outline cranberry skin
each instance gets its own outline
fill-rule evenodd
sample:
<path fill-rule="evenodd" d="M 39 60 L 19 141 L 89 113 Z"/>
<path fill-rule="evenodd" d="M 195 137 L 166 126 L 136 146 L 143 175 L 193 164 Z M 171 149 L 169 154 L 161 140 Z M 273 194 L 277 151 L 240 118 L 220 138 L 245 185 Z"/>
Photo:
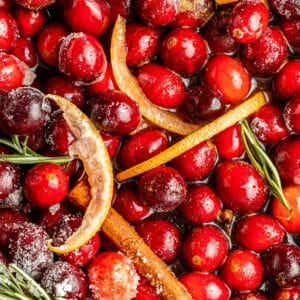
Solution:
<path fill-rule="evenodd" d="M 180 234 L 177 228 L 169 221 L 160 219 L 156 220 L 148 220 L 150 219 L 141 221 L 135 225 L 135 228 L 140 235 L 149 246 L 165 263 L 169 264 L 176 260 L 181 245 L 181 241 Z"/>
<path fill-rule="evenodd" d="M 31 68 L 35 66 L 37 63 L 37 55 L 34 43 L 30 40 L 25 38 L 19 38 L 15 43 L 10 52 L 13 55 L 18 58 Z"/>
<path fill-rule="evenodd" d="M 9 163 L 1 162 L 0 163 L 0 202 L 4 200 L 11 194 L 17 190 L 20 186 L 20 170 L 14 165 Z"/>
<path fill-rule="evenodd" d="M 217 276 L 213 274 L 200 273 L 196 272 L 189 272 L 184 275 L 180 280 L 186 288 L 191 296 L 193 300 L 229 300 L 230 296 L 230 291 L 226 284 Z"/>
<path fill-rule="evenodd" d="M 28 9 L 37 10 L 39 10 L 43 8 L 48 6 L 54 2 L 56 0 L 15 0 L 16 3 Z"/>
<path fill-rule="evenodd" d="M 13 0 L 0 0 L 0 9 L 2 10 L 9 11 L 10 9 L 13 5 Z"/>
<path fill-rule="evenodd" d="M 277 300 L 296 300 L 300 298 L 300 287 L 294 286 L 296 287 L 282 288 L 278 290 L 272 295 L 272 299 Z"/>
<path fill-rule="evenodd" d="M 214 140 L 219 156 L 224 159 L 233 159 L 241 157 L 241 156 L 245 151 L 244 145 L 242 140 L 241 131 L 240 125 L 237 124 L 230 127 L 229 127 L 217 135 L 216 136 Z"/>
<path fill-rule="evenodd" d="M 17 24 L 15 19 L 7 12 L 3 10 L 0 10 L 0 26 L 1 24 L 0 33 L 0 51 L 7 52 L 10 50 L 16 41 L 19 35 L 19 32 Z"/>
<path fill-rule="evenodd" d="M 45 230 L 41 227 L 32 223 L 24 223 L 22 227 L 20 227 L 16 234 L 11 238 L 8 247 L 9 253 L 13 263 L 14 263 L 30 276 L 36 280 L 39 280 L 42 276 L 46 268 L 52 264 L 54 257 L 53 253 L 49 250 L 47 246 L 47 242 L 49 238 Z"/>
<path fill-rule="evenodd" d="M 269 299 L 264 296 L 258 293 L 244 293 L 246 294 L 242 293 L 244 294 L 239 294 L 234 296 L 229 299 L 234 300 L 267 300 Z"/>
<path fill-rule="evenodd" d="M 171 165 L 187 180 L 193 180 L 191 181 L 203 179 L 209 175 L 213 168 L 217 160 L 217 153 L 215 145 L 211 141 L 206 141 L 201 143 L 189 150 L 177 157 L 171 161 Z"/>
<path fill-rule="evenodd" d="M 289 285 L 300 285 L 300 250 L 293 245 L 283 244 L 278 244 L 269 249 L 265 255 L 264 258 L 265 274 L 267 279 L 281 287 L 285 287 Z"/>
<path fill-rule="evenodd" d="M 85 300 L 87 292 L 87 285 L 85 275 L 81 269 L 67 262 L 57 261 L 46 269 L 41 280 L 41 285 L 45 290 L 48 294 L 54 298 L 58 298 L 63 297 L 64 299 L 81 300 Z"/>
<path fill-rule="evenodd" d="M 250 125 L 252 130 L 255 134 L 263 143 L 270 144 L 275 144 L 287 137 L 289 133 L 282 116 L 282 113 L 279 107 L 271 104 L 268 104 L 263 107 L 257 112 L 252 115 L 251 118 Z"/>
<path fill-rule="evenodd" d="M 243 161 L 225 161 L 217 166 L 215 174 L 215 181 L 218 194 L 225 205 L 236 212 L 243 213 L 248 213 L 258 211 L 264 204 L 267 197 L 267 189 L 264 180 L 255 168 L 251 165 Z"/>
<path fill-rule="evenodd" d="M 283 116 L 285 123 L 289 129 L 297 134 L 300 134 L 300 95 L 291 99 L 285 106 Z"/>
<path fill-rule="evenodd" d="M 277 74 L 275 77 L 273 87 L 275 92 L 280 100 L 287 101 L 295 96 L 295 95 L 300 94 L 300 61 L 294 60 L 290 60 L 292 61 L 287 62 L 283 67 Z"/>
<path fill-rule="evenodd" d="M 206 44 L 204 39 L 198 33 L 191 29 L 187 28 L 177 28 L 169 33 L 164 39 L 160 50 L 161 57 L 165 65 L 169 68 L 173 70 L 183 76 L 190 76 L 194 75 L 202 68 L 208 57 L 208 53 Z"/>
<path fill-rule="evenodd" d="M 236 104 L 240 102 L 246 97 L 250 89 L 251 83 L 250 77 L 246 71 L 241 63 L 237 60 L 233 58 L 226 55 L 221 54 L 213 56 L 209 59 L 204 70 L 203 79 L 206 85 L 211 89 L 219 92 L 222 96 L 222 100 L 227 104 Z"/>
<path fill-rule="evenodd" d="M 156 292 L 155 288 L 151 286 L 149 282 L 143 277 L 141 277 L 138 284 L 137 290 L 137 294 L 134 300 L 163 300 L 162 296 L 158 295 Z"/>
<path fill-rule="evenodd" d="M 113 160 L 117 153 L 119 149 L 121 142 L 120 137 L 116 136 L 115 136 L 104 134 L 102 132 L 101 136 L 107 149 L 109 155 L 111 160 Z"/>
<path fill-rule="evenodd" d="M 111 23 L 114 24 L 119 15 L 126 19 L 127 20 L 131 18 L 132 17 L 133 5 L 133 1 L 131 0 L 107 0 L 111 10 Z"/>
<path fill-rule="evenodd" d="M 146 129 L 139 131 L 133 135 L 132 135 L 123 143 L 118 156 L 118 160 L 120 164 L 123 168 L 128 168 L 139 163 L 144 161 L 158 154 L 168 148 L 168 144 L 169 145 L 167 136 L 160 130 L 146 128 Z"/>
<path fill-rule="evenodd" d="M 75 32 L 81 32 L 98 37 L 102 35 L 107 29 L 110 23 L 110 8 L 108 4 L 105 0 L 76 0 L 74 1 L 70 1 L 66 6 L 64 10 L 64 19 L 68 26 Z"/>
<path fill-rule="evenodd" d="M 155 28 L 150 27 L 140 24 L 136 23 L 126 24 L 126 37 L 127 53 L 126 62 L 129 67 L 135 67 L 147 62 L 152 59 L 156 52 L 158 47 L 159 37 L 159 31 Z"/>
<path fill-rule="evenodd" d="M 283 241 L 285 234 L 283 230 L 275 220 L 268 216 L 264 214 L 256 214 L 247 216 L 238 221 L 234 234 L 235 240 L 238 244 L 244 248 L 257 252 L 266 250 L 275 244 Z"/>
<path fill-rule="evenodd" d="M 291 20 L 285 19 L 283 18 L 280 22 L 280 27 L 288 41 L 289 45 L 291 45 L 293 49 L 297 52 L 299 52 L 300 50 L 300 20 Z"/>
<path fill-rule="evenodd" d="M 249 251 L 245 250 L 236 250 L 231 252 L 221 269 L 221 275 L 224 280 L 230 288 L 239 291 L 249 291 L 257 289 L 263 281 L 263 266 L 261 261 L 259 257 L 253 253 Z"/>
<path fill-rule="evenodd" d="M 270 2 L 275 11 L 280 15 L 283 16 L 287 19 L 300 19 L 300 3 L 296 0 L 271 0 Z"/>
<path fill-rule="evenodd" d="M 179 208 L 179 210 L 183 217 L 188 221 L 195 224 L 210 222 L 217 218 L 220 212 L 221 208 L 221 204 L 219 199 L 213 190 L 207 185 L 194 185 L 188 187 L 187 195 L 186 198 Z"/>
<path fill-rule="evenodd" d="M 190 268 L 197 271 L 204 272 L 212 272 L 221 266 L 226 257 L 228 253 L 228 241 L 225 235 L 222 230 L 217 227 L 210 225 L 205 225 L 203 226 L 194 228 L 187 236 L 183 243 L 182 248 L 182 253 L 184 260 Z"/>

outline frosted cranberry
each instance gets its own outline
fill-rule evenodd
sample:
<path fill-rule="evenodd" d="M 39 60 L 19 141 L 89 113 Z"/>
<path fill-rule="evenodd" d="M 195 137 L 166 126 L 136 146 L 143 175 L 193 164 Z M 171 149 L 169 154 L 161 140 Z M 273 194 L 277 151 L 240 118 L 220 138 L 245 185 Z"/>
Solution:
<path fill-rule="evenodd" d="M 289 129 L 297 134 L 300 134 L 300 95 L 291 99 L 285 106 L 283 116 L 285 123 Z"/>
<path fill-rule="evenodd" d="M 0 26 L 1 24 L 0 31 L 0 51 L 8 52 L 12 47 L 16 41 L 19 35 L 19 32 L 16 21 L 9 13 L 3 10 L 0 10 Z"/>
<path fill-rule="evenodd" d="M 8 10 L 12 7 L 13 3 L 13 0 L 0 0 L 0 9 L 3 10 L 10 11 Z"/>
<path fill-rule="evenodd" d="M 300 285 L 300 250 L 293 245 L 283 244 L 278 244 L 269 249 L 266 253 L 264 257 L 265 274 L 267 279 L 272 282 L 277 284 L 279 286 L 284 287 L 290 285 Z"/>
<path fill-rule="evenodd" d="M 27 38 L 31 38 L 35 37 L 38 32 L 43 28 L 47 20 L 47 16 L 45 11 L 43 10 L 35 11 L 37 10 L 29 10 L 22 7 L 17 7 L 15 10 L 15 16 L 21 36 Z"/>
<path fill-rule="evenodd" d="M 126 35 L 127 55 L 126 59 L 128 67 L 134 67 L 142 64 L 152 59 L 155 54 L 157 50 L 159 39 L 159 32 L 157 29 L 140 24 L 136 23 L 126 24 Z"/>
<path fill-rule="evenodd" d="M 267 191 L 265 183 L 258 171 L 251 165 L 243 161 L 225 161 L 217 166 L 215 174 L 215 181 L 218 194 L 225 205 L 235 211 L 242 213 L 250 213 L 259 210 L 265 203 L 267 196 Z"/>
<path fill-rule="evenodd" d="M 164 150 L 168 148 L 168 140 L 166 135 L 162 131 L 154 129 L 147 129 L 139 131 L 133 135 L 123 142 L 122 146 L 118 155 L 118 160 L 120 164 L 123 168 L 128 168 L 139 163 L 148 159 L 158 154 Z"/>
<path fill-rule="evenodd" d="M 258 293 L 242 293 L 244 294 L 239 294 L 234 296 L 229 299 L 233 300 L 267 300 L 269 299 L 264 296 Z"/>
<path fill-rule="evenodd" d="M 56 0 L 15 0 L 16 3 L 26 8 L 34 10 L 38 10 L 48 6 L 54 2 Z"/>
<path fill-rule="evenodd" d="M 171 164 L 174 168 L 178 170 L 181 175 L 187 180 L 196 180 L 203 179 L 210 174 L 217 160 L 217 153 L 215 145 L 211 141 L 206 141 L 201 143 L 184 153 L 172 160 Z"/>
<path fill-rule="evenodd" d="M 300 61 L 294 60 L 290 60 L 292 61 L 287 62 L 275 77 L 274 82 L 274 90 L 280 100 L 282 100 L 286 101 L 298 94 L 300 94 Z"/>
<path fill-rule="evenodd" d="M 182 176 L 175 169 L 165 166 L 160 166 L 149 171 L 143 174 L 140 179 L 138 186 L 138 190 L 141 201 L 145 204 L 151 207 L 154 211 L 164 212 L 173 210 L 181 204 L 184 200 L 186 196 L 187 191 L 186 184 Z"/>
<path fill-rule="evenodd" d="M 162 296 L 159 296 L 156 292 L 155 288 L 151 286 L 149 282 L 143 277 L 141 277 L 138 284 L 137 290 L 137 294 L 134 300 L 163 300 Z"/>
<path fill-rule="evenodd" d="M 206 84 L 210 89 L 215 90 L 221 93 L 222 99 L 224 103 L 231 104 L 237 104 L 246 97 L 250 89 L 251 83 L 250 78 L 248 74 L 245 70 L 242 64 L 237 60 L 229 56 L 220 54 L 210 58 L 204 70 L 203 79 Z"/>
<path fill-rule="evenodd" d="M 111 23 L 113 23 L 114 24 L 116 20 L 119 15 L 126 19 L 129 19 L 132 15 L 132 11 L 133 1 L 131 0 L 107 0 L 108 4 L 110 5 L 111 11 Z"/>
<path fill-rule="evenodd" d="M 24 223 L 22 227 L 20 227 L 15 235 L 11 237 L 10 242 L 8 246 L 10 256 L 13 262 L 30 276 L 37 280 L 41 278 L 46 268 L 52 264 L 54 256 L 52 252 L 48 249 L 47 244 L 49 238 L 45 230 L 43 230 L 40 226 L 30 223 Z"/>
<path fill-rule="evenodd" d="M 300 287 L 294 286 L 295 287 L 283 288 L 282 288 L 278 290 L 272 295 L 272 299 L 277 300 L 296 300 L 300 298 Z"/>
<path fill-rule="evenodd" d="M 179 208 L 180 211 L 183 217 L 188 221 L 195 224 L 202 223 L 210 222 L 217 218 L 217 217 L 220 212 L 221 208 L 221 204 L 219 199 L 213 190 L 207 185 L 193 185 L 188 187 L 187 194 L 186 198 Z"/>
<path fill-rule="evenodd" d="M 119 252 L 105 252 L 98 255 L 89 266 L 87 273 L 90 290 L 94 298 L 95 299 L 110 300 L 114 298 L 117 299 L 131 299 L 136 296 L 139 277 L 134 268 L 132 261 Z"/>
<path fill-rule="evenodd" d="M 161 57 L 165 65 L 176 72 L 183 76 L 191 76 L 196 74 L 203 66 L 207 59 L 208 55 L 207 47 L 205 42 L 201 35 L 191 29 L 187 28 L 177 28 L 166 35 L 162 42 L 161 51 Z"/>
<path fill-rule="evenodd" d="M 299 19 L 300 17 L 300 5 L 299 1 L 295 0 L 271 0 L 270 2 L 275 11 L 280 15 L 283 16 L 288 19 Z"/>
<path fill-rule="evenodd" d="M 257 289 L 263 281 L 263 266 L 261 261 L 259 257 L 253 253 L 249 251 L 245 250 L 236 250 L 231 252 L 224 264 L 221 270 L 221 275 L 224 280 L 230 288 L 239 291 L 249 291 Z"/>
<path fill-rule="evenodd" d="M 11 49 L 10 53 L 21 60 L 22 61 L 27 65 L 30 67 L 34 67 L 37 63 L 37 55 L 34 43 L 30 40 L 25 38 L 19 38 Z"/>
<path fill-rule="evenodd" d="M 200 273 L 196 272 L 189 272 L 184 275 L 180 280 L 186 288 L 191 296 L 193 300 L 204 300 L 202 299 L 211 300 L 228 300 L 230 297 L 230 291 L 226 284 L 217 276 L 213 274 Z"/>
<path fill-rule="evenodd" d="M 74 1 L 69 1 L 69 2 L 64 9 L 64 19 L 68 26 L 75 32 L 81 32 L 92 35 L 98 37 L 102 35 L 107 29 L 109 25 L 110 21 L 110 8 L 108 4 L 105 0 L 76 0 Z"/>
<path fill-rule="evenodd" d="M 289 45 L 291 45 L 293 49 L 297 52 L 299 52 L 300 50 L 300 20 L 294 20 L 282 19 L 280 22 L 280 27 L 288 41 Z"/>
<path fill-rule="evenodd" d="M 1 162 L 0 163 L 0 202 L 2 202 L 3 201 L 18 189 L 20 188 L 20 170 L 14 165 L 9 163 Z"/>
<path fill-rule="evenodd" d="M 219 268 L 225 259 L 228 253 L 228 241 L 225 235 L 222 230 L 217 227 L 210 225 L 206 225 L 194 228 L 187 236 L 183 243 L 182 248 L 182 252 L 184 260 L 190 268 L 197 271 L 206 272 L 212 272 L 218 268 Z"/>
<path fill-rule="evenodd" d="M 238 158 L 243 154 L 245 150 L 244 145 L 242 139 L 240 126 L 237 124 L 230 127 L 229 127 L 217 135 L 214 140 L 219 156 L 224 159 L 231 159 Z"/>
<path fill-rule="evenodd" d="M 275 144 L 287 137 L 289 133 L 282 116 L 282 113 L 279 107 L 272 104 L 267 104 L 254 114 L 251 117 L 250 125 L 252 130 L 259 139 L 264 143 L 271 144 Z"/>

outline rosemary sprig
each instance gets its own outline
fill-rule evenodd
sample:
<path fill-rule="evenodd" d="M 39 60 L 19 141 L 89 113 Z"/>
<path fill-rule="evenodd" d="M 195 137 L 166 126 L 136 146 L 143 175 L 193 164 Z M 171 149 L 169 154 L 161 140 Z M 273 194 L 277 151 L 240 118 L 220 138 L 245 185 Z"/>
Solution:
<path fill-rule="evenodd" d="M 280 200 L 285 207 L 291 212 L 292 208 L 284 195 L 282 189 L 281 179 L 275 166 L 258 141 L 256 137 L 252 131 L 250 126 L 247 120 L 241 121 L 241 130 L 243 142 L 248 156 L 252 164 L 256 168 L 266 181 L 271 193 Z"/>

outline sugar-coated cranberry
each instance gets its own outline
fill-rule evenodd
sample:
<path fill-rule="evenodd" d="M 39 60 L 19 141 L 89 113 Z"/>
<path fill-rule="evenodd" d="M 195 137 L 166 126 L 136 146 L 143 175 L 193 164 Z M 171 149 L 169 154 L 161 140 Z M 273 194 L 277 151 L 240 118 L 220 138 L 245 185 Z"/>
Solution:
<path fill-rule="evenodd" d="M 184 275 L 180 280 L 186 288 L 191 296 L 193 300 L 229 300 L 230 296 L 230 291 L 228 287 L 220 278 L 220 277 L 214 274 L 201 273 L 197 272 L 189 272 Z"/>
<path fill-rule="evenodd" d="M 119 136 L 115 136 L 102 133 L 101 132 L 101 136 L 107 149 L 109 155 L 111 159 L 112 160 L 113 160 L 117 153 L 119 149 L 121 141 Z"/>
<path fill-rule="evenodd" d="M 11 14 L 6 11 L 2 10 L 0 10 L 0 22 L 1 26 L 0 31 L 0 51 L 8 52 L 12 47 L 16 41 L 19 35 L 19 32 L 18 27 L 16 21 L 11 15 Z"/>
<path fill-rule="evenodd" d="M 221 275 L 224 280 L 230 288 L 239 291 L 251 291 L 256 289 L 259 287 L 263 280 L 264 271 L 262 263 L 259 257 L 252 252 L 245 250 L 236 250 L 231 252 L 221 269 Z"/>
<path fill-rule="evenodd" d="M 133 1 L 131 0 L 106 0 L 110 6 L 111 10 L 111 23 L 114 24 L 116 20 L 119 15 L 128 20 L 129 19 L 132 17 L 133 7 Z"/>
<path fill-rule="evenodd" d="M 182 248 L 182 252 L 184 260 L 190 268 L 197 271 L 206 272 L 212 272 L 221 266 L 225 259 L 228 253 L 228 247 L 229 247 L 227 238 L 221 229 L 217 227 L 210 225 L 206 225 L 194 228 L 187 236 L 183 243 Z"/>
<path fill-rule="evenodd" d="M 16 3 L 28 9 L 37 10 L 39 10 L 43 8 L 48 6 L 54 2 L 56 0 L 15 0 Z"/>
<path fill-rule="evenodd" d="M 179 208 L 180 211 L 183 217 L 188 221 L 196 224 L 210 222 L 217 218 L 220 212 L 221 208 L 221 204 L 219 199 L 213 190 L 207 185 L 193 185 L 188 187 L 187 194 L 186 198 Z"/>
<path fill-rule="evenodd" d="M 204 39 L 195 31 L 191 29 L 187 28 L 177 28 L 166 35 L 162 42 L 160 53 L 164 64 L 171 69 L 183 76 L 191 76 L 196 74 L 203 66 L 207 59 L 208 55 L 207 47 Z"/>
<path fill-rule="evenodd" d="M 281 288 L 275 292 L 272 296 L 272 299 L 275 300 L 296 300 L 300 298 L 300 287 L 294 286 L 295 287 Z"/>
<path fill-rule="evenodd" d="M 210 58 L 204 70 L 203 79 L 208 87 L 221 93 L 222 99 L 225 103 L 230 104 L 236 104 L 245 98 L 249 91 L 250 90 L 251 82 L 250 78 L 248 74 L 245 70 L 243 66 L 237 59 L 230 57 L 226 55 L 220 54 L 221 55 L 216 55 Z"/>
<path fill-rule="evenodd" d="M 41 285 L 45 290 L 48 294 L 54 298 L 60 298 L 76 300 L 85 300 L 87 292 L 87 285 L 85 276 L 82 270 L 75 266 L 67 262 L 57 261 L 46 269 L 41 280 Z"/>
<path fill-rule="evenodd" d="M 300 134 L 300 95 L 298 96 L 296 96 L 289 101 L 286 105 L 284 109 L 283 117 L 286 124 L 289 129 L 297 134 Z"/>
<path fill-rule="evenodd" d="M 259 210 L 265 203 L 267 196 L 267 191 L 265 183 L 259 172 L 251 165 L 243 161 L 226 161 L 219 164 L 216 169 L 215 177 L 217 192 L 224 204 L 232 210 L 242 213 L 250 213 Z"/>
<path fill-rule="evenodd" d="M 300 19 L 298 20 L 291 20 L 285 19 L 283 18 L 280 22 L 280 27 L 288 41 L 289 45 L 297 52 L 299 52 L 300 50 Z"/>
<path fill-rule="evenodd" d="M 295 0 L 271 0 L 270 2 L 275 11 L 280 15 L 283 16 L 288 19 L 300 19 L 300 5 L 299 1 Z"/>
<path fill-rule="evenodd" d="M 155 288 L 151 286 L 149 282 L 143 277 L 141 277 L 138 284 L 137 290 L 137 294 L 135 298 L 132 300 L 163 300 L 162 296 L 158 295 L 156 292 Z"/>
<path fill-rule="evenodd" d="M 268 298 L 267 298 L 261 294 L 259 293 L 242 293 L 237 295 L 236 295 L 230 298 L 232 300 L 268 300 Z M 282 298 L 281 300 L 283 300 Z"/>
<path fill-rule="evenodd" d="M 6 199 L 9 195 L 13 193 L 18 189 L 20 188 L 20 171 L 18 167 L 12 164 L 4 162 L 0 162 L 0 202 L 1 202 Z"/>
<path fill-rule="evenodd" d="M 140 179 L 138 186 L 138 190 L 141 201 L 145 204 L 151 207 L 154 211 L 165 212 L 173 210 L 181 204 L 184 200 L 186 196 L 187 190 L 186 184 L 183 178 L 178 171 L 170 167 L 164 166 L 160 166 L 149 171 L 143 174 Z"/>
<path fill-rule="evenodd" d="M 13 5 L 13 0 L 0 0 L 0 9 L 2 10 L 9 11 L 10 9 Z"/>
<path fill-rule="evenodd" d="M 90 290 L 95 300 L 96 299 L 106 300 L 117 299 L 131 299 L 136 296 L 139 277 L 134 268 L 132 261 L 119 252 L 105 252 L 98 255 L 89 266 L 87 273 Z"/>

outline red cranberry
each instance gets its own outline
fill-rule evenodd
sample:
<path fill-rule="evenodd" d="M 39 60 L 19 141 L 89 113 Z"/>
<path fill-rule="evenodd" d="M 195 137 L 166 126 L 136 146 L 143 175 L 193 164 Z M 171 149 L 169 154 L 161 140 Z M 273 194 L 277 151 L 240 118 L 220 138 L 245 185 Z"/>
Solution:
<path fill-rule="evenodd" d="M 108 4 L 110 5 L 111 11 L 111 23 L 114 24 L 116 20 L 119 15 L 126 19 L 129 19 L 132 15 L 132 11 L 133 1 L 131 0 L 107 0 Z"/>
<path fill-rule="evenodd" d="M 239 291 L 249 291 L 257 289 L 263 281 L 263 266 L 260 258 L 253 253 L 249 251 L 245 250 L 236 250 L 231 252 L 229 256 L 226 260 L 221 270 L 221 275 L 230 288 Z"/>
<path fill-rule="evenodd" d="M 233 300 L 267 300 L 269 299 L 264 296 L 258 293 L 242 293 L 244 294 L 239 294 L 234 296 L 229 299 Z"/>
<path fill-rule="evenodd" d="M 9 261 L 5 254 L 0 250 L 0 265 L 3 264 L 6 266 L 9 264 Z"/>
<path fill-rule="evenodd" d="M 1 162 L 0 163 L 0 202 L 2 202 L 13 193 L 18 189 L 20 188 L 20 170 L 14 165 L 9 163 Z"/>
<path fill-rule="evenodd" d="M 300 5 L 299 1 L 295 0 L 271 0 L 270 2 L 272 6 L 279 15 L 283 16 L 288 19 L 299 19 L 300 17 Z"/>
<path fill-rule="evenodd" d="M 204 40 L 198 33 L 191 29 L 187 28 L 177 28 L 169 33 L 164 39 L 162 43 L 161 52 L 161 56 L 163 61 L 166 66 L 183 76 L 190 76 L 194 75 L 202 68 L 208 57 L 208 53 L 206 44 Z"/>
<path fill-rule="evenodd" d="M 183 243 L 182 250 L 183 257 L 185 262 L 194 270 L 204 272 L 212 272 L 218 268 L 219 268 L 225 259 L 228 253 L 228 241 L 225 235 L 222 230 L 217 227 L 210 225 L 204 225 L 206 226 L 198 227 L 194 228 L 187 236 Z"/>
<path fill-rule="evenodd" d="M 280 22 L 280 27 L 288 41 L 289 45 L 291 45 L 293 49 L 297 52 L 299 52 L 300 50 L 300 20 L 294 20 L 282 19 Z"/>
<path fill-rule="evenodd" d="M 175 169 L 165 166 L 160 166 L 149 171 L 143 174 L 140 179 L 138 187 L 138 190 L 141 201 L 145 204 L 151 207 L 154 211 L 165 212 L 173 210 L 177 207 L 182 203 L 186 196 L 187 191 L 186 184 L 182 176 Z"/>
<path fill-rule="evenodd" d="M 120 142 L 120 137 L 116 136 L 108 135 L 109 134 L 104 134 L 102 133 L 101 135 L 108 152 L 109 156 L 110 156 L 111 160 L 113 160 L 117 153 L 119 149 L 121 141 Z"/>
<path fill-rule="evenodd" d="M 48 6 L 54 2 L 56 0 L 15 0 L 16 3 L 28 9 L 37 10 L 39 10 L 43 8 Z"/>
<path fill-rule="evenodd" d="M 10 9 L 13 5 L 13 0 L 0 0 L 0 9 L 2 10 L 9 11 Z"/>
<path fill-rule="evenodd" d="M 132 300 L 163 300 L 162 296 L 159 296 L 156 292 L 156 291 L 144 277 L 141 277 L 138 284 L 137 290 L 137 294 L 135 298 Z"/>
<path fill-rule="evenodd" d="M 0 22 L 1 26 L 0 31 L 0 51 L 8 52 L 12 47 L 16 41 L 19 35 L 19 32 L 16 21 L 9 13 L 3 10 L 0 10 Z"/>
<path fill-rule="evenodd" d="M 26 142 L 28 147 L 33 150 L 33 151 L 38 152 L 43 149 L 46 144 L 45 139 L 44 133 L 44 128 L 41 129 L 29 135 L 25 136 L 20 136 L 20 140 L 23 142 L 27 141 Z"/>
<path fill-rule="evenodd" d="M 199 144 L 171 161 L 171 165 L 178 170 L 181 175 L 187 180 L 198 180 L 203 179 L 209 175 L 213 168 L 217 160 L 217 153 L 215 145 L 211 141 L 206 141 Z"/>
<path fill-rule="evenodd" d="M 207 185 L 194 185 L 189 187 L 188 186 L 187 196 L 186 198 L 179 208 L 180 211 L 184 218 L 188 221 L 196 224 L 210 222 L 217 218 L 220 212 L 221 208 L 221 204 L 219 199 L 213 190 Z"/>
<path fill-rule="evenodd" d="M 284 109 L 283 117 L 286 124 L 289 129 L 297 134 L 300 134 L 300 95 L 293 98 L 287 103 Z"/>
<path fill-rule="evenodd" d="M 233 58 L 226 55 L 217 55 L 210 58 L 206 66 L 204 71 L 203 78 L 208 87 L 221 93 L 222 99 L 225 103 L 232 104 L 237 104 L 246 97 L 250 89 L 251 83 L 250 78 L 248 74 L 245 70 L 241 63 L 237 60 Z"/>
<path fill-rule="evenodd" d="M 225 161 L 217 166 L 215 177 L 217 192 L 224 204 L 233 210 L 242 213 L 250 213 L 259 210 L 265 203 L 267 196 L 267 191 L 265 183 L 258 171 L 251 165 L 243 161 Z"/>
<path fill-rule="evenodd" d="M 272 295 L 272 299 L 275 300 L 296 300 L 300 298 L 300 287 L 294 286 L 296 287 L 282 288 L 278 290 Z"/>

